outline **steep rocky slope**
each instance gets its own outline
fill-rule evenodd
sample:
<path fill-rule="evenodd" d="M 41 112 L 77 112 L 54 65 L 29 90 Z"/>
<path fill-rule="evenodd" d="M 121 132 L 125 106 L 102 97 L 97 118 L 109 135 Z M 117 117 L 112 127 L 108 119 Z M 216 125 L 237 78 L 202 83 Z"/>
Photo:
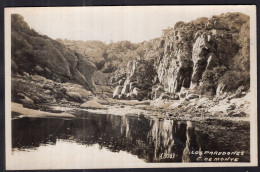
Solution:
<path fill-rule="evenodd" d="M 93 91 L 95 90 L 95 86 L 93 80 L 93 76 L 96 70 L 96 66 L 88 60 L 87 60 L 85 56 L 77 52 L 69 50 L 69 49 L 59 42 L 48 37 L 49 36 L 42 35 L 33 30 L 24 20 L 22 16 L 17 14 L 13 14 L 11 20 L 11 27 L 12 31 L 11 35 L 12 67 L 12 73 L 14 74 L 18 73 L 21 75 L 27 74 L 32 75 L 40 75 L 58 82 L 62 82 L 73 81 L 83 86 L 87 89 Z"/>
<path fill-rule="evenodd" d="M 247 91 L 249 88 L 250 80 L 249 51 L 250 47 L 249 40 L 249 17 L 240 13 L 228 13 L 217 16 L 213 16 L 210 18 L 200 18 L 189 23 L 179 22 L 175 24 L 174 28 L 170 28 L 163 31 L 162 37 L 152 43 L 152 48 L 144 55 L 143 60 L 139 60 L 134 59 L 129 65 L 128 70 L 124 78 L 118 82 L 118 85 L 114 92 L 114 98 L 136 97 L 136 93 L 140 99 L 147 98 L 154 98 L 163 97 L 177 99 L 176 93 L 186 89 L 194 93 L 212 96 L 216 95 L 221 96 L 234 92 L 239 88 L 240 91 Z M 157 72 L 143 71 L 143 67 L 138 68 L 136 64 L 143 66 L 146 63 L 150 64 L 149 70 L 153 69 Z M 144 78 L 154 78 L 149 81 L 150 85 L 142 88 L 143 83 L 144 85 Z M 133 76 L 143 78 L 139 81 L 133 80 Z M 136 85 L 128 90 L 129 85 Z"/>

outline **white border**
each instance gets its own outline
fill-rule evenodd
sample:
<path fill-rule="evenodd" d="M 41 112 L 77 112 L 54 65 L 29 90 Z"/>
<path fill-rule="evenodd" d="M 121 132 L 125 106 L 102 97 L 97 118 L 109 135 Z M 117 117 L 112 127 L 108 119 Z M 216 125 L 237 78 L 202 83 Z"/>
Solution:
<path fill-rule="evenodd" d="M 157 163 L 137 164 L 118 164 L 111 164 L 107 166 L 100 164 L 88 164 L 88 166 L 85 164 L 75 164 L 71 165 L 69 169 L 93 169 L 116 168 L 166 168 L 189 167 L 231 167 L 254 166 L 258 166 L 257 131 L 257 66 L 256 27 L 256 5 L 246 5 L 242 8 L 247 8 L 251 11 L 250 20 L 250 67 L 251 87 L 252 97 L 251 108 L 250 131 L 250 143 L 251 143 L 250 147 L 251 163 L 231 163 L 233 162 L 225 163 L 201 163 L 197 162 L 193 163 Z M 11 141 L 11 80 L 11 20 L 11 14 L 16 8 L 5 8 L 5 60 L 5 131 L 6 139 L 5 137 L 6 151 L 6 170 L 18 170 L 19 168 L 17 164 L 13 164 L 12 160 Z M 33 165 L 19 170 L 40 169 L 68 169 L 56 166 L 38 166 L 36 169 Z M 34 7 L 35 9 L 40 8 L 50 8 L 48 7 Z M 57 8 L 72 8 L 70 7 L 54 7 Z M 228 5 L 225 7 L 233 7 Z M 86 8 L 93 8 L 91 7 L 83 7 Z M 111 8 L 109 7 L 101 7 L 104 8 Z M 206 8 L 208 6 L 203 6 Z"/>

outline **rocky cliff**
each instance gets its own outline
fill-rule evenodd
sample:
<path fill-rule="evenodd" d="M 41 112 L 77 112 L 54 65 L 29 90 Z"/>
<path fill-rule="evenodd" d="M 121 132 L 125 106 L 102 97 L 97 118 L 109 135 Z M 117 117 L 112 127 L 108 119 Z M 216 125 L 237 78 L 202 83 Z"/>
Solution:
<path fill-rule="evenodd" d="M 124 88 L 128 88 L 128 85 L 133 85 L 131 80 L 133 75 L 148 74 L 142 78 L 154 78 L 149 81 L 150 85 L 146 87 L 140 87 L 143 83 L 144 79 L 136 83 L 138 91 L 149 93 L 141 97 L 158 98 L 163 93 L 174 95 L 173 98 L 177 98 L 175 94 L 185 89 L 188 89 L 199 94 L 205 94 L 213 96 L 217 94 L 219 96 L 227 93 L 236 91 L 240 87 L 241 90 L 248 90 L 250 82 L 249 49 L 250 49 L 249 32 L 249 17 L 241 13 L 229 13 L 218 16 L 213 16 L 210 18 L 201 18 L 187 23 L 181 22 L 177 22 L 174 27 L 164 30 L 161 37 L 152 43 L 153 47 L 143 58 L 144 59 L 141 63 L 145 62 L 150 64 L 149 70 L 153 68 L 157 72 L 143 72 L 144 68 L 136 69 L 136 60 L 130 62 L 131 66 L 128 71 L 125 79 L 124 84 L 117 87 L 114 93 L 114 98 L 120 98 L 125 97 L 125 93 Z"/>
<path fill-rule="evenodd" d="M 13 14 L 11 18 L 11 46 L 12 72 L 13 74 L 18 73 L 22 75 L 26 74 L 35 75 L 35 74 L 40 75 L 58 82 L 74 81 L 79 84 L 83 86 L 87 89 L 93 91 L 95 90 L 95 85 L 93 81 L 93 76 L 96 70 L 96 66 L 84 57 L 85 56 L 75 51 L 72 51 L 59 42 L 48 37 L 49 36 L 42 35 L 33 30 L 24 20 L 22 16 L 17 14 Z"/>

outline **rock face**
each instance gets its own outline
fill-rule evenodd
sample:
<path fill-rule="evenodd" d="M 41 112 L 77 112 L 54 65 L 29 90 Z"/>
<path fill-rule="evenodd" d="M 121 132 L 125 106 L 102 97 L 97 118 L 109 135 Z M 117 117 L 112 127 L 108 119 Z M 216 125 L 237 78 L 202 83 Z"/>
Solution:
<path fill-rule="evenodd" d="M 162 37 L 153 42 L 153 49 L 144 55 L 143 59 L 155 72 L 147 72 L 148 69 L 142 66 L 139 61 L 133 61 L 129 62 L 126 74 L 127 78 L 122 88 L 127 88 L 120 94 L 128 93 L 128 84 L 130 84 L 129 90 L 130 94 L 134 88 L 130 85 L 134 83 L 140 90 L 139 92 L 145 92 L 145 95 L 151 94 L 153 99 L 161 97 L 162 92 L 177 93 L 183 88 L 187 88 L 193 90 L 211 91 L 214 95 L 218 94 L 222 94 L 226 91 L 235 90 L 242 85 L 249 85 L 249 81 L 244 78 L 249 78 L 249 17 L 241 13 L 229 13 L 218 16 L 213 16 L 210 18 L 200 18 L 189 23 L 179 22 L 175 24 L 174 28 L 170 28 L 163 31 Z M 228 78 L 238 79 L 232 88 L 229 84 L 222 81 L 232 81 Z M 145 82 L 145 78 L 149 78 L 149 84 L 143 87 L 141 85 Z M 141 80 L 136 79 L 142 75 Z M 241 76 L 245 77 L 241 80 L 239 80 Z"/>
<path fill-rule="evenodd" d="M 76 52 L 73 52 L 64 46 L 63 44 L 44 35 L 41 35 L 29 27 L 29 26 L 24 20 L 22 16 L 17 14 L 12 14 L 11 21 L 11 32 L 12 49 L 11 47 L 12 55 L 12 63 L 13 71 L 18 71 L 18 73 L 22 74 L 25 72 L 31 74 L 37 74 L 45 77 L 49 79 L 55 80 L 59 82 L 65 82 L 71 80 L 73 80 L 82 85 L 89 90 L 94 90 L 95 86 L 93 80 L 93 76 L 96 70 L 96 66 L 92 63 L 87 60 L 84 56 Z"/>
<path fill-rule="evenodd" d="M 152 84 L 154 79 L 156 75 L 154 64 L 152 60 L 136 59 L 129 62 L 127 66 L 127 71 L 126 78 L 124 81 L 123 79 L 119 80 L 118 84 L 119 84 L 116 88 L 113 95 L 113 98 L 124 99 L 135 99 L 142 100 L 145 98 L 151 98 L 150 93 L 152 90 Z"/>

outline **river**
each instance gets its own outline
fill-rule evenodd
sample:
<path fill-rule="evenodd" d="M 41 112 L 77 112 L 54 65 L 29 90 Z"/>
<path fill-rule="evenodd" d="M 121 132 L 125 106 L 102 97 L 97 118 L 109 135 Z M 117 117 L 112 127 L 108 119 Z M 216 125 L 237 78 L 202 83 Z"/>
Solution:
<path fill-rule="evenodd" d="M 14 160 L 25 163 L 37 163 L 39 156 L 42 163 L 57 163 L 66 162 L 64 166 L 74 162 L 80 163 L 89 162 L 87 163 L 96 162 L 105 163 L 109 161 L 138 163 L 157 162 L 205 162 L 209 161 L 220 162 L 229 161 L 250 162 L 250 144 L 249 123 L 237 123 L 225 121 L 211 120 L 200 122 L 168 120 L 166 119 L 157 119 L 141 116 L 137 117 L 129 116 L 123 116 L 108 114 L 97 114 L 84 111 L 79 111 L 74 114 L 78 117 L 74 119 L 40 118 L 21 118 L 12 120 L 12 155 Z M 238 138 L 237 133 L 240 133 Z"/>

